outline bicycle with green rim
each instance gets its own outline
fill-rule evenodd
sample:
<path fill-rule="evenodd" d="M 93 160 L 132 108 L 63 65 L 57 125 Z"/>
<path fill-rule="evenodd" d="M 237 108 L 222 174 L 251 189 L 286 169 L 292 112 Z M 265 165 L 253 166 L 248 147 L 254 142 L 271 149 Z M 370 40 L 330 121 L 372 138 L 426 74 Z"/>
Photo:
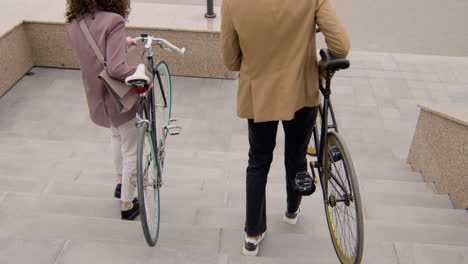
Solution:
<path fill-rule="evenodd" d="M 137 150 L 137 184 L 141 221 L 142 227 L 146 241 L 149 246 L 155 246 L 157 242 L 159 233 L 160 213 L 160 188 L 162 184 L 162 177 L 164 165 L 166 136 L 171 135 L 178 135 L 182 128 L 176 124 L 177 119 L 171 119 L 172 88 L 171 77 L 167 63 L 161 60 L 154 63 L 152 50 L 153 46 L 158 46 L 163 49 L 184 54 L 186 48 L 179 48 L 168 41 L 164 39 L 143 34 L 134 40 L 145 42 L 144 56 L 147 60 L 146 65 L 140 64 L 134 74 L 126 78 L 126 84 L 135 86 L 135 90 L 140 96 L 140 102 L 137 114 L 138 143 Z M 149 72 L 153 77 L 153 88 L 148 90 L 149 78 L 145 75 L 145 70 Z"/>

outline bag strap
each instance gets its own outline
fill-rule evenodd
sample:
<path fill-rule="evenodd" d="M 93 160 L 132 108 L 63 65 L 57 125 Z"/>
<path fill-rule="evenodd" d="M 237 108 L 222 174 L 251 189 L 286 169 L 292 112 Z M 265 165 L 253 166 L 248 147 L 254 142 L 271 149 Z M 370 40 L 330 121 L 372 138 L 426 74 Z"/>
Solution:
<path fill-rule="evenodd" d="M 83 18 L 79 21 L 80 27 L 81 29 L 89 43 L 92 49 L 96 55 L 99 61 L 103 64 L 104 68 L 107 68 L 107 62 L 104 57 L 102 53 L 98 47 L 95 41 L 92 37 L 86 24 Z"/>

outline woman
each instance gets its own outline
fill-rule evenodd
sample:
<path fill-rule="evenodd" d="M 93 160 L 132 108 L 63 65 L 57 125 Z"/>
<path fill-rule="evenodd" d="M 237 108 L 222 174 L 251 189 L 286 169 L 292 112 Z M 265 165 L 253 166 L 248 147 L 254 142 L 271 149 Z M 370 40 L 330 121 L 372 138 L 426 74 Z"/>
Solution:
<path fill-rule="evenodd" d="M 130 8 L 130 0 L 67 0 L 66 29 L 73 48 L 78 58 L 89 109 L 91 120 L 99 126 L 110 128 L 111 132 L 111 140 L 117 177 L 117 184 L 114 195 L 117 198 L 121 198 L 122 202 L 121 217 L 126 220 L 133 220 L 139 213 L 138 201 L 135 197 L 135 187 L 131 182 L 131 178 L 136 176 L 136 165 L 137 131 L 135 125 L 136 104 L 130 111 L 123 113 L 119 112 L 103 82 L 97 76 L 103 70 L 103 66 L 96 56 L 80 27 L 79 21 L 83 19 L 89 29 L 90 34 L 105 57 L 107 62 L 107 69 L 110 76 L 121 81 L 135 72 L 136 68 L 128 65 L 125 61 L 128 46 L 135 45 L 134 39 L 126 38 L 125 27 L 125 21 L 129 14 Z"/>

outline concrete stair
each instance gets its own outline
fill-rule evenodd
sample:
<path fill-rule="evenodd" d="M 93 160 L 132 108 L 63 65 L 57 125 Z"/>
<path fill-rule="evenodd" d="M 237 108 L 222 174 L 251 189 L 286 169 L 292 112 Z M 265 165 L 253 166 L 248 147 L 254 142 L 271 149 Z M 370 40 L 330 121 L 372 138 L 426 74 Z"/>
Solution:
<path fill-rule="evenodd" d="M 158 245 L 152 249 L 146 245 L 139 221 L 120 221 L 120 201 L 113 198 L 114 176 L 106 130 L 94 128 L 86 119 L 75 125 L 81 129 L 76 135 L 66 126 L 60 130 L 45 129 L 37 123 L 21 122 L 20 126 L 30 126 L 31 133 L 15 133 L 11 109 L 4 117 L 6 100 L 10 105 L 28 95 L 30 87 L 20 84 L 0 100 L 0 124 L 6 119 L 13 123 L 11 127 L 0 126 L 0 263 L 76 264 L 81 263 L 242 264 L 339 263 L 332 246 L 324 212 L 321 190 L 303 199 L 301 216 L 296 226 L 287 225 L 281 220 L 286 204 L 281 138 L 281 128 L 267 187 L 267 207 L 268 231 L 257 258 L 241 256 L 245 211 L 245 172 L 248 144 L 245 132 L 246 124 L 227 113 L 216 113 L 213 121 L 210 116 L 209 105 L 217 104 L 219 98 L 227 99 L 234 85 L 231 81 L 174 78 L 175 87 L 190 87 L 201 90 L 187 92 L 199 102 L 205 97 L 208 106 L 196 105 L 197 110 L 205 114 L 206 119 L 197 119 L 188 105 L 192 101 L 181 91 L 175 90 L 174 98 L 188 104 L 176 104 L 174 116 L 181 117 L 185 125 L 182 136 L 169 138 L 163 188 L 161 190 L 161 221 Z M 466 210 L 454 210 L 449 196 L 436 194 L 433 184 L 423 182 L 421 174 L 415 172 L 406 164 L 390 155 L 371 159 L 365 153 L 353 152 L 364 208 L 365 245 L 363 264 L 440 264 L 466 264 L 468 260 L 468 214 Z M 57 102 L 55 107 L 68 110 L 66 102 Z M 32 78 L 51 78 L 43 68 L 41 75 Z M 221 121 L 222 126 L 216 123 L 218 116 L 233 119 Z M 75 86 L 81 85 L 76 77 Z"/>

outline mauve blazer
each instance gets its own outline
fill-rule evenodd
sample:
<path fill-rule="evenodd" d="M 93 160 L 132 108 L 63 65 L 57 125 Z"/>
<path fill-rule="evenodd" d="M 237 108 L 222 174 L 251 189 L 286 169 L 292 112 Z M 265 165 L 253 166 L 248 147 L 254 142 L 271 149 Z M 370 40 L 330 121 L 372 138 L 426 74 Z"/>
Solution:
<path fill-rule="evenodd" d="M 107 89 L 103 83 L 97 76 L 103 70 L 103 66 L 96 56 L 84 35 L 79 25 L 78 21 L 75 19 L 65 25 L 73 49 L 79 61 L 80 68 L 82 73 L 82 78 L 89 109 L 91 120 L 96 124 L 103 127 L 118 126 L 134 118 L 136 113 L 137 107 L 133 107 L 130 111 L 123 113 L 119 113 Z M 83 18 L 89 29 L 91 35 L 106 58 L 108 66 L 108 72 L 111 77 L 123 81 L 128 76 L 134 73 L 136 68 L 128 65 L 125 61 L 127 50 L 127 45 L 125 29 L 125 21 L 123 17 L 117 13 L 101 11 L 97 11 L 92 14 L 87 14 Z"/>

